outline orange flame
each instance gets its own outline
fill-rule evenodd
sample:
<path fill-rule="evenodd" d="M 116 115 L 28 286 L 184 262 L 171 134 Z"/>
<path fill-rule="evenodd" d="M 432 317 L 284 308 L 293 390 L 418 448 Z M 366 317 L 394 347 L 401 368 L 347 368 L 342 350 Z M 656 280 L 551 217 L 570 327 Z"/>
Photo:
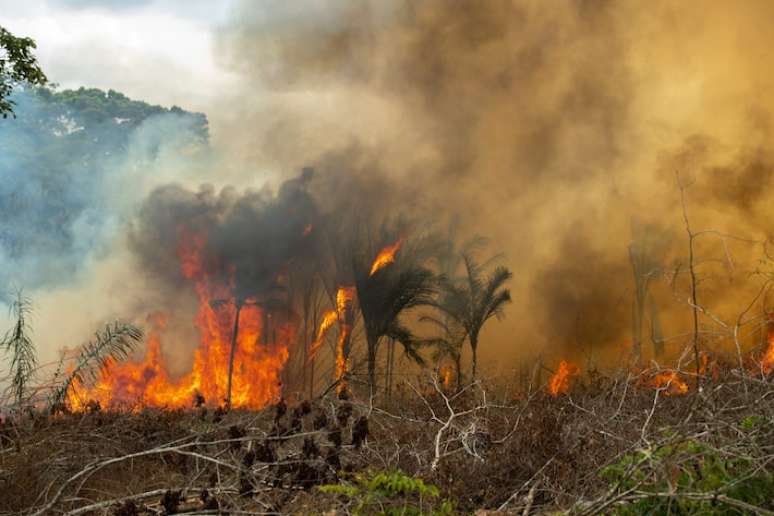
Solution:
<path fill-rule="evenodd" d="M 396 253 L 398 252 L 402 245 L 402 238 L 399 238 L 396 242 L 383 248 L 378 254 L 372 265 L 370 273 L 371 276 L 388 265 L 394 262 Z"/>
<path fill-rule="evenodd" d="M 350 335 L 353 327 L 354 311 L 353 305 L 356 292 L 354 287 L 340 287 L 337 292 L 336 302 L 337 306 L 337 312 L 339 323 L 339 338 L 336 351 L 336 378 L 342 379 L 337 387 L 337 393 L 347 390 L 347 386 L 346 382 L 343 378 L 350 366 L 349 359 L 349 353 Z"/>
<path fill-rule="evenodd" d="M 442 381 L 443 387 L 448 389 L 451 384 L 452 376 L 452 371 L 450 367 L 446 366 L 442 366 L 439 371 Z"/>
<path fill-rule="evenodd" d="M 170 377 L 161 346 L 161 338 L 165 328 L 165 319 L 157 317 L 148 338 L 145 358 L 140 362 L 129 361 L 107 366 L 93 386 L 75 385 L 68 394 L 68 400 L 73 410 L 82 410 L 90 399 L 99 402 L 102 407 L 139 403 L 150 407 L 180 408 L 191 407 L 195 396 L 201 395 L 209 405 L 217 405 L 225 398 L 228 378 L 228 365 L 236 306 L 236 301 L 233 295 L 233 280 L 228 286 L 211 280 L 206 271 L 202 255 L 205 240 L 201 235 L 183 239 L 178 251 L 182 274 L 192 281 L 199 300 L 199 310 L 193 322 L 199 331 L 200 341 L 195 353 L 191 371 L 176 380 Z M 272 341 L 262 337 L 266 320 L 262 308 L 248 300 L 241 308 L 235 354 L 231 406 L 258 409 L 277 399 L 281 393 L 280 374 L 288 358 L 288 343 L 293 340 L 295 329 L 288 323 L 274 329 Z M 212 305 L 211 300 L 226 300 Z"/>
<path fill-rule="evenodd" d="M 686 394 L 688 392 L 689 388 L 687 384 L 681 380 L 677 372 L 673 371 L 659 373 L 652 379 L 652 386 L 658 389 L 663 389 L 662 394 L 669 396 Z"/>
<path fill-rule="evenodd" d="M 309 359 L 313 358 L 316 354 L 323 341 L 323 339 L 327 332 L 338 319 L 338 313 L 335 311 L 329 311 L 324 314 L 323 319 L 318 330 L 317 336 L 310 349 L 309 355 Z"/>
<path fill-rule="evenodd" d="M 556 397 L 561 394 L 566 394 L 570 391 L 572 377 L 576 376 L 580 374 L 580 368 L 573 363 L 562 360 L 556 372 L 550 379 L 548 386 L 549 391 L 552 396 Z"/>
<path fill-rule="evenodd" d="M 767 375 L 771 374 L 774 369 L 774 320 L 772 320 L 774 314 L 769 314 L 770 320 L 768 326 L 768 333 L 767 338 L 768 342 L 768 346 L 761 360 L 761 369 L 764 374 Z"/>

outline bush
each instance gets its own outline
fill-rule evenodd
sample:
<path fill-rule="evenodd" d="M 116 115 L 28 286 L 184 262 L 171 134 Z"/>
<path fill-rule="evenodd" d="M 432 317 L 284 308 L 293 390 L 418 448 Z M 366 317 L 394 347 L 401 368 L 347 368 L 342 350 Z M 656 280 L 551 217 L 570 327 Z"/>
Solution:
<path fill-rule="evenodd" d="M 616 513 L 627 515 L 652 514 L 738 514 L 749 505 L 761 508 L 770 506 L 774 497 L 774 476 L 753 459 L 753 455 L 745 455 L 744 444 L 732 450 L 720 450 L 693 439 L 689 439 L 646 449 L 641 449 L 600 470 L 600 477 L 609 482 L 614 493 L 620 494 L 627 504 L 616 508 Z M 751 416 L 742 420 L 739 425 L 742 430 L 753 431 L 760 423 L 759 418 Z"/>
<path fill-rule="evenodd" d="M 441 500 L 438 488 L 397 470 L 386 472 L 369 471 L 350 475 L 351 481 L 345 483 L 324 485 L 317 488 L 321 492 L 340 496 L 354 514 L 369 514 L 413 516 L 418 515 L 449 515 L 454 513 L 452 504 L 447 500 Z"/>

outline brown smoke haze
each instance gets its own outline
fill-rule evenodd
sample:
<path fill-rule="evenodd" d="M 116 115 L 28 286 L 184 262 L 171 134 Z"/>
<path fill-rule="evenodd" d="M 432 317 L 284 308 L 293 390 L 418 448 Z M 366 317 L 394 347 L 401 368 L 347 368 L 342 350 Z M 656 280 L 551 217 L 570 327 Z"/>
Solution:
<path fill-rule="evenodd" d="M 482 257 L 499 253 L 514 275 L 505 320 L 486 325 L 479 348 L 485 371 L 508 370 L 542 352 L 549 363 L 563 357 L 606 365 L 621 364 L 630 350 L 636 323 L 634 258 L 640 278 L 647 278 L 652 299 L 643 301 L 642 346 L 646 359 L 652 357 L 655 338 L 673 358 L 691 338 L 686 236 L 677 177 L 683 181 L 690 226 L 760 242 L 771 238 L 774 164 L 771 123 L 774 101 L 771 63 L 773 4 L 767 1 L 713 2 L 512 1 L 508 0 L 403 2 L 320 0 L 244 2 L 218 34 L 217 57 L 241 88 L 222 92 L 207 110 L 214 156 L 206 161 L 176 157 L 160 165 L 157 181 L 139 189 L 148 194 L 126 234 L 84 284 L 40 298 L 39 311 L 68 321 L 41 329 L 43 341 L 78 343 L 99 320 L 185 307 L 170 333 L 186 351 L 197 341 L 189 320 L 195 304 L 190 287 L 182 284 L 175 249 L 163 247 L 173 239 L 179 219 L 223 229 L 221 244 L 238 253 L 256 245 L 272 272 L 274 260 L 306 253 L 296 246 L 303 220 L 292 219 L 299 211 L 347 213 L 337 221 L 344 234 L 362 218 L 406 217 L 418 232 L 433 228 L 445 233 L 449 224 L 458 224 L 460 241 L 477 234 L 489 239 Z M 718 317 L 732 320 L 751 300 L 763 278 L 752 273 L 763 255 L 762 245 L 706 233 L 697 240 L 700 303 Z M 308 190 L 314 199 L 296 207 L 287 193 L 306 166 L 315 168 Z M 80 313 L 79 299 L 104 299 L 97 313 Z M 293 239 L 276 238 L 277 251 L 266 248 L 273 233 L 282 233 L 284 223 Z M 240 215 L 265 214 L 261 227 L 239 220 Z M 702 315 L 702 327 L 713 329 L 713 317 Z M 766 309 L 767 298 L 754 309 Z"/>
<path fill-rule="evenodd" d="M 687 206 L 694 229 L 713 229 L 760 241 L 770 236 L 772 158 L 770 120 L 774 100 L 770 62 L 774 5 L 766 1 L 728 2 L 490 1 L 356 2 L 311 0 L 302 2 L 243 2 L 220 35 L 219 49 L 229 68 L 244 79 L 244 88 L 228 97 L 240 106 L 231 117 L 223 109 L 210 113 L 216 145 L 240 165 L 287 175 L 309 164 L 318 170 L 318 182 L 335 173 L 342 193 L 348 176 L 382 184 L 377 199 L 395 214 L 420 211 L 440 225 L 456 216 L 467 233 L 490 238 L 489 253 L 502 252 L 515 277 L 512 286 L 514 300 L 504 323 L 490 325 L 482 343 L 483 358 L 528 356 L 546 347 L 550 356 L 586 356 L 594 350 L 623 350 L 630 346 L 634 282 L 628 247 L 638 238 L 656 265 L 672 271 L 686 260 L 686 244 L 676 172 L 687 185 Z M 761 252 L 754 245 L 708 237 L 697 244 L 708 277 L 699 290 L 707 305 L 719 310 L 736 308 L 750 291 L 746 274 Z M 659 277 L 653 287 L 666 337 L 688 331 L 687 283 L 681 272 L 672 284 L 668 273 Z"/>

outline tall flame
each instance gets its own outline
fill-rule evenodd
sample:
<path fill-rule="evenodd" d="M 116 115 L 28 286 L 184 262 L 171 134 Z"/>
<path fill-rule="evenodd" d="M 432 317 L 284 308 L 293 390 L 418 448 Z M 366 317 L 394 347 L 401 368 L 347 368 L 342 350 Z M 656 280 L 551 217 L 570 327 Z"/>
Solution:
<path fill-rule="evenodd" d="M 353 305 L 355 297 L 356 291 L 354 287 L 340 287 L 337 292 L 336 300 L 340 331 L 336 351 L 336 377 L 341 380 L 337 388 L 337 392 L 341 392 L 347 390 L 347 384 L 344 375 L 350 368 L 349 357 L 350 338 L 354 320 L 354 310 Z"/>
<path fill-rule="evenodd" d="M 158 316 L 153 320 L 144 359 L 140 362 L 109 363 L 93 386 L 75 385 L 68 394 L 68 401 L 74 410 L 82 409 L 88 401 L 98 401 L 102 407 L 139 403 L 152 407 L 183 408 L 192 406 L 195 397 L 202 396 L 208 404 L 217 405 L 225 399 L 228 380 L 228 364 L 237 302 L 233 294 L 233 280 L 226 285 L 212 279 L 207 274 L 202 255 L 205 239 L 200 235 L 181 239 L 178 253 L 182 274 L 192 282 L 199 300 L 199 309 L 193 321 L 200 334 L 199 345 L 195 352 L 191 371 L 176 380 L 170 377 L 161 346 L 161 340 L 166 324 L 165 317 Z M 277 399 L 281 393 L 280 374 L 288 358 L 288 343 L 292 341 L 295 329 L 288 323 L 273 329 L 271 341 L 264 326 L 270 318 L 254 300 L 248 300 L 241 308 L 235 353 L 231 407 L 260 408 Z"/>
<path fill-rule="evenodd" d="M 370 272 L 371 276 L 388 265 L 394 262 L 396 253 L 399 251 L 402 245 L 402 238 L 399 238 L 396 242 L 383 248 L 377 255 L 372 265 Z"/>
<path fill-rule="evenodd" d="M 768 332 L 767 336 L 768 346 L 761 360 L 761 369 L 764 374 L 767 375 L 771 374 L 774 369 L 774 319 L 774 314 L 769 314 Z"/>
<path fill-rule="evenodd" d="M 561 361 L 557 370 L 550 380 L 548 386 L 549 391 L 552 396 L 556 397 L 561 394 L 566 394 L 570 391 L 572 377 L 576 376 L 580 374 L 580 368 L 573 363 L 562 360 Z"/>

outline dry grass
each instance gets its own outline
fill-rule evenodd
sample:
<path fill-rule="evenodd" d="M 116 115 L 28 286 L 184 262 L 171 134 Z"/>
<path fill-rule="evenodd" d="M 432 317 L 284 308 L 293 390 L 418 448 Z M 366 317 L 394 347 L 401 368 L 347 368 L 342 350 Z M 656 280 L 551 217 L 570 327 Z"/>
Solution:
<path fill-rule="evenodd" d="M 741 466 L 754 477 L 772 478 L 774 445 L 774 386 L 767 379 L 727 368 L 717 378 L 684 396 L 668 396 L 646 385 L 653 371 L 612 378 L 591 374 L 567 396 L 549 397 L 541 390 L 514 401 L 497 394 L 497 390 L 476 383 L 457 396 L 446 392 L 431 379 L 402 386 L 391 400 L 372 406 L 364 399 L 341 400 L 327 398 L 289 408 L 282 405 L 258 412 L 204 410 L 176 411 L 103 412 L 50 416 L 39 414 L 0 426 L 0 514 L 115 514 L 218 513 L 247 514 L 324 512 L 333 508 L 343 513 L 357 510 L 355 499 L 319 491 L 316 486 L 350 481 L 352 472 L 400 470 L 435 486 L 462 513 L 483 509 L 523 514 L 563 511 L 585 513 L 637 511 L 644 499 L 656 513 L 689 512 L 693 502 L 735 513 L 774 511 L 774 502 L 738 506 L 732 480 L 709 485 L 703 477 L 710 455 L 722 458 L 735 475 Z M 682 479 L 686 473 L 693 479 L 688 485 Z M 625 457 L 641 457 L 632 464 Z"/>

